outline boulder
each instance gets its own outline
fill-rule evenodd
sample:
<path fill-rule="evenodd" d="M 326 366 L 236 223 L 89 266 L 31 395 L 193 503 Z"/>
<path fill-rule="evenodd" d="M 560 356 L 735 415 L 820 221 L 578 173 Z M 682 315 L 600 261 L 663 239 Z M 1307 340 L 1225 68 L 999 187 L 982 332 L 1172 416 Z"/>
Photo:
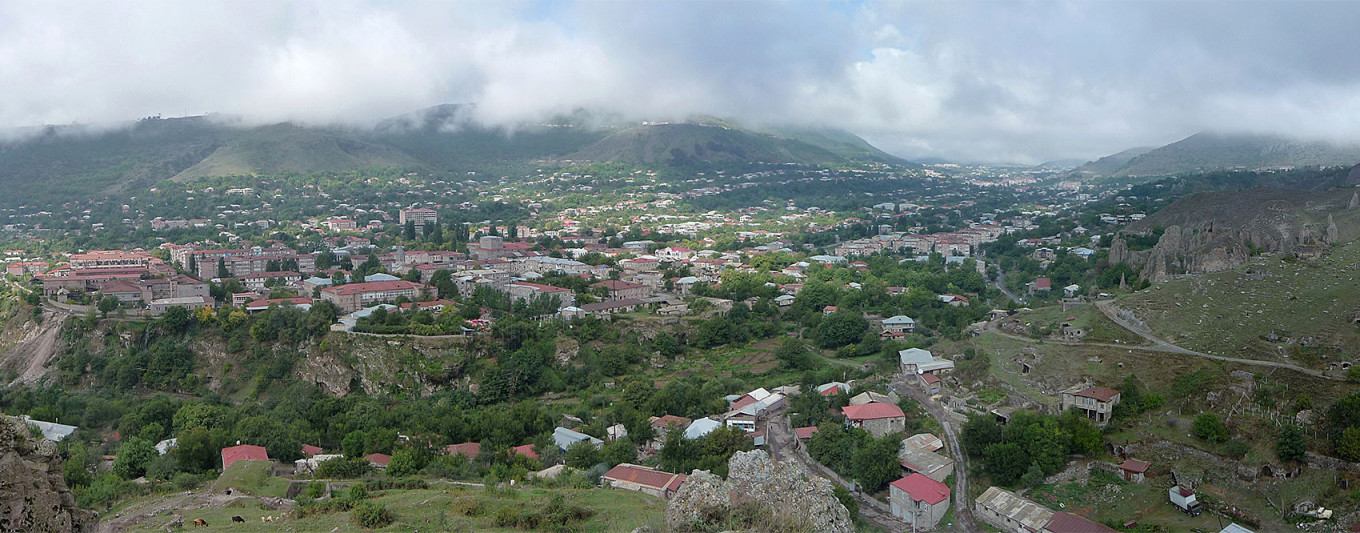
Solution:
<path fill-rule="evenodd" d="M 832 533 L 853 533 L 854 527 L 849 512 L 834 495 L 832 482 L 820 477 L 811 476 L 795 463 L 773 461 L 763 450 L 736 453 L 729 461 L 729 475 L 727 481 L 705 470 L 695 470 L 678 492 L 670 501 L 667 508 L 667 524 L 672 531 L 688 531 L 729 524 L 732 518 L 767 520 L 767 524 L 743 524 L 748 527 L 774 524 L 781 530 L 814 531 Z M 754 513 L 770 513 L 760 517 Z"/>

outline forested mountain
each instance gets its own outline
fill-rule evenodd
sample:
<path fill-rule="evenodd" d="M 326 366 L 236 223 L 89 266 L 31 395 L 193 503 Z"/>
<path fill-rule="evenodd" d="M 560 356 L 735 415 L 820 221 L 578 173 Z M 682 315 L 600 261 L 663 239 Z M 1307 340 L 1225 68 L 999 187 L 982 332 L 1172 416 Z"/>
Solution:
<path fill-rule="evenodd" d="M 469 118 L 469 106 L 443 105 L 394 117 L 369 128 L 306 125 L 290 123 L 250 126 L 217 117 L 151 118 L 109 128 L 65 126 L 15 133 L 0 143 L 0 185 L 7 186 L 16 200 L 52 199 L 57 196 L 84 197 L 148 187 L 161 180 L 189 181 L 210 176 L 326 172 L 389 168 L 437 171 L 478 171 L 557 161 L 629 162 L 677 166 L 750 162 L 797 163 L 828 165 L 868 161 L 902 164 L 906 162 L 882 152 L 855 135 L 841 131 L 810 129 L 756 131 L 714 120 L 646 125 L 627 124 L 582 112 L 516 128 L 480 125 Z"/>
<path fill-rule="evenodd" d="M 1285 168 L 1303 166 L 1318 166 L 1353 165 L 1360 162 L 1360 145 L 1294 139 L 1272 135 L 1246 134 L 1229 134 L 1202 132 L 1171 144 L 1150 150 L 1135 149 L 1108 156 L 1079 167 L 1075 172 L 1091 175 L 1122 177 L 1127 176 L 1155 176 L 1228 169 Z"/>

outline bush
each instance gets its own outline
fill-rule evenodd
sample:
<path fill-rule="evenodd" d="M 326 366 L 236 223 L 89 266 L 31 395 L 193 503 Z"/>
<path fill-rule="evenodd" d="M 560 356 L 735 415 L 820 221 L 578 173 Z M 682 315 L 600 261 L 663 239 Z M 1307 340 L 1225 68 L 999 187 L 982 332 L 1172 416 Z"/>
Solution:
<path fill-rule="evenodd" d="M 364 476 L 372 471 L 372 465 L 365 459 L 361 457 L 353 459 L 339 458 L 324 461 L 318 464 L 314 478 L 331 478 L 350 479 Z"/>
<path fill-rule="evenodd" d="M 348 489 L 347 494 L 351 499 L 358 500 L 368 499 L 369 495 L 369 491 L 365 483 L 357 483 Z"/>
<path fill-rule="evenodd" d="M 1228 440 L 1229 436 L 1228 429 L 1219 418 L 1217 415 L 1211 412 L 1205 412 L 1197 416 L 1194 421 L 1192 430 L 1195 435 L 1204 440 L 1215 443 L 1219 443 Z"/>
<path fill-rule="evenodd" d="M 395 514 L 383 505 L 371 502 L 366 502 L 355 507 L 351 514 L 351 518 L 353 523 L 358 526 L 367 529 L 375 529 L 385 527 L 395 522 L 396 518 Z"/>
<path fill-rule="evenodd" d="M 1222 449 L 1224 454 L 1235 459 L 1240 459 L 1250 451 L 1250 446 L 1242 440 L 1234 439 L 1227 442 Z"/>
<path fill-rule="evenodd" d="M 459 499 L 451 507 L 456 514 L 463 516 L 472 517 L 480 516 L 486 511 L 480 499 Z"/>

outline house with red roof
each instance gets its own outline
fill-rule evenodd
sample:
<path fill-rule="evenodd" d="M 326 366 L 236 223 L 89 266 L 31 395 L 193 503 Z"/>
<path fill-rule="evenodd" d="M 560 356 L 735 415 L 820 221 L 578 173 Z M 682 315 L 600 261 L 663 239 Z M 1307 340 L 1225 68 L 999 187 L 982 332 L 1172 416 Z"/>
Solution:
<path fill-rule="evenodd" d="M 514 447 L 510 450 L 512 455 L 519 454 L 535 460 L 539 459 L 539 455 L 534 450 L 534 446 L 530 444 L 523 445 Z"/>
<path fill-rule="evenodd" d="M 1040 533 L 1118 533 L 1117 530 L 1074 514 L 1060 511 L 1055 513 Z"/>
<path fill-rule="evenodd" d="M 351 313 L 375 303 L 392 301 L 400 297 L 404 297 L 415 300 L 421 297 L 428 288 L 426 285 L 402 280 L 394 281 L 380 281 L 349 284 L 336 287 L 328 287 L 321 290 L 321 300 L 331 302 L 341 308 L 345 313 Z"/>
<path fill-rule="evenodd" d="M 320 453 L 324 450 L 322 448 L 317 446 L 304 444 L 301 448 L 302 453 L 307 457 L 312 457 Z"/>
<path fill-rule="evenodd" d="M 874 402 L 858 405 L 849 405 L 842 408 L 842 412 L 846 416 L 848 425 L 862 428 L 875 437 L 881 437 L 885 435 L 905 432 L 905 413 L 896 404 Z"/>
<path fill-rule="evenodd" d="M 1144 481 L 1146 472 L 1150 467 L 1150 463 L 1134 459 L 1128 459 L 1119 465 L 1123 479 L 1130 482 L 1139 483 Z"/>
<path fill-rule="evenodd" d="M 237 445 L 221 449 L 224 470 L 234 463 L 241 460 L 255 460 L 270 461 L 265 447 L 252 445 Z"/>
<path fill-rule="evenodd" d="M 1040 277 L 1027 284 L 1027 289 L 1030 294 L 1041 293 L 1039 292 L 1046 293 L 1050 291 L 1052 287 L 1050 278 L 1044 277 Z"/>
<path fill-rule="evenodd" d="M 930 528 L 935 526 L 949 508 L 950 488 L 945 484 L 918 473 L 914 473 L 890 483 L 890 507 L 893 515 L 917 528 Z"/>
<path fill-rule="evenodd" d="M 658 446 L 664 442 L 670 431 L 677 430 L 682 431 L 690 425 L 693 421 L 689 418 L 667 414 L 661 417 L 653 417 L 651 421 L 651 425 L 653 429 L 654 442 Z"/>
<path fill-rule="evenodd" d="M 1099 425 L 1103 425 L 1109 422 L 1114 405 L 1119 403 L 1121 396 L 1118 390 L 1098 386 L 1086 387 L 1078 385 L 1061 392 L 1061 410 L 1065 411 L 1073 408 L 1078 409 L 1089 419 Z"/>
<path fill-rule="evenodd" d="M 363 456 L 373 466 L 379 469 L 385 469 L 390 463 L 392 458 L 391 455 L 378 453 L 374 453 Z"/>
<path fill-rule="evenodd" d="M 817 426 L 807 426 L 805 427 L 794 428 L 795 435 L 800 440 L 810 440 L 819 430 Z"/>
<path fill-rule="evenodd" d="M 632 464 L 621 463 L 600 477 L 603 485 L 615 489 L 635 491 L 661 498 L 667 499 L 676 493 L 688 477 L 684 474 L 670 473 Z"/>
<path fill-rule="evenodd" d="M 694 250 L 688 248 L 672 246 L 658 250 L 655 254 L 658 259 L 668 261 L 681 261 L 689 259 L 695 255 Z"/>
<path fill-rule="evenodd" d="M 469 443 L 455 444 L 446 446 L 445 450 L 448 456 L 452 456 L 460 454 L 470 459 L 478 457 L 480 454 L 480 443 L 468 442 Z"/>

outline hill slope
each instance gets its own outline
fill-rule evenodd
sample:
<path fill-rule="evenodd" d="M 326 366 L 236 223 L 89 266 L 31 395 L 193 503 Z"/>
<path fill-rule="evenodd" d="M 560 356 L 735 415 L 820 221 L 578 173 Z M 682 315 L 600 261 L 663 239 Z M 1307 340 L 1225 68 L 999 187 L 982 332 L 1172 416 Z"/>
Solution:
<path fill-rule="evenodd" d="M 1105 176 L 1156 176 L 1225 169 L 1279 168 L 1320 165 L 1327 166 L 1360 164 L 1360 145 L 1347 145 L 1318 141 L 1305 141 L 1270 135 L 1226 134 L 1204 132 L 1193 135 L 1185 139 L 1138 154 L 1136 149 L 1109 156 L 1080 167 L 1076 171 Z M 1120 160 L 1128 158 L 1122 165 L 1115 166 Z"/>
<path fill-rule="evenodd" d="M 471 120 L 468 106 L 444 105 L 393 117 L 369 129 L 323 127 L 285 123 L 254 127 L 225 123 L 210 117 L 150 118 L 118 128 L 101 130 L 78 126 L 44 128 L 0 143 L 0 186 L 9 186 L 5 200 L 18 203 L 86 197 L 145 188 L 161 180 L 189 181 L 210 176 L 323 172 L 392 168 L 457 171 L 487 170 L 552 161 L 599 161 L 681 165 L 764 161 L 835 165 L 851 162 L 907 163 L 871 146 L 861 138 L 842 131 L 819 129 L 753 131 L 718 121 L 623 127 L 614 119 L 578 112 L 544 123 L 513 128 L 481 125 Z"/>

